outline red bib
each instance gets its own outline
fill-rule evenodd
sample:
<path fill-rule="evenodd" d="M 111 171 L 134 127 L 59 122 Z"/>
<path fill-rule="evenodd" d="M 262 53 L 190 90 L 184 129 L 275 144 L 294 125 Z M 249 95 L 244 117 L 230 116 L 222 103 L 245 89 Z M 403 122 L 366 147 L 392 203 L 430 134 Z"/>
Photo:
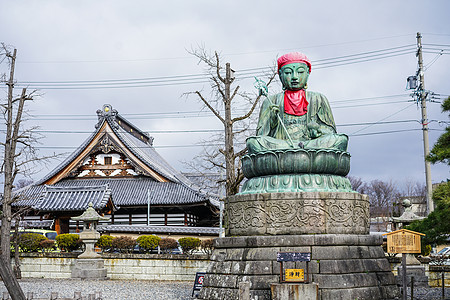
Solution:
<path fill-rule="evenodd" d="M 306 94 L 304 89 L 296 91 L 286 90 L 284 96 L 284 107 L 285 113 L 292 115 L 301 116 L 307 113 L 307 107 L 309 103 L 307 102 L 306 98 Z"/>

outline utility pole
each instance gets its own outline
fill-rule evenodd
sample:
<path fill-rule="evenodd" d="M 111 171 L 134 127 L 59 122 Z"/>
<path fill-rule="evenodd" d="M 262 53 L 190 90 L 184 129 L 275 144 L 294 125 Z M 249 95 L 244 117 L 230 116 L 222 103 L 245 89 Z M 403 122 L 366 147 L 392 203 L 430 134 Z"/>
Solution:
<path fill-rule="evenodd" d="M 232 187 L 233 182 L 235 182 L 235 170 L 234 166 L 235 160 L 234 154 L 233 131 L 233 124 L 231 110 L 231 102 L 233 98 L 231 94 L 231 85 L 234 80 L 233 71 L 230 66 L 230 63 L 226 63 L 226 71 L 224 81 L 224 95 L 223 97 L 224 105 L 225 141 L 225 152 L 226 176 L 226 195 L 234 194 L 238 192 L 238 187 Z"/>
<path fill-rule="evenodd" d="M 421 119 L 423 135 L 424 150 L 425 172 L 426 177 L 427 201 L 427 206 L 428 214 L 434 211 L 434 204 L 432 198 L 432 192 L 431 169 L 431 163 L 425 159 L 430 153 L 429 145 L 428 128 L 428 122 L 426 106 L 426 102 L 427 94 L 425 90 L 424 75 L 423 66 L 421 33 L 419 31 L 416 36 L 417 40 L 417 45 L 418 49 L 416 55 L 418 58 L 418 74 L 419 78 L 418 97 L 418 101 L 421 106 L 421 111 L 422 119 Z"/>

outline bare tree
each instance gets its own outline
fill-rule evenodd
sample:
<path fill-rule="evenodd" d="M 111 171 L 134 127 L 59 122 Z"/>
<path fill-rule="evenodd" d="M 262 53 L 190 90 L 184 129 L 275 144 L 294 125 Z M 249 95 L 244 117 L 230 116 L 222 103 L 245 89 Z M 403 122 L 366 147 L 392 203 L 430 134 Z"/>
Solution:
<path fill-rule="evenodd" d="M 206 164 L 206 169 L 217 169 L 222 170 L 225 174 L 225 191 L 227 196 L 237 194 L 239 191 L 240 184 L 244 178 L 241 168 L 240 159 L 247 151 L 245 145 L 237 146 L 240 135 L 248 129 L 248 122 L 259 102 L 261 95 L 240 92 L 240 85 L 234 86 L 235 80 L 234 72 L 228 62 L 223 67 L 220 55 L 216 52 L 213 54 L 208 53 L 204 48 L 200 48 L 189 52 L 198 58 L 200 63 L 206 64 L 206 69 L 211 85 L 211 93 L 208 99 L 201 90 L 185 94 L 188 95 L 195 94 L 203 105 L 212 112 L 223 125 L 224 132 L 221 138 L 221 142 L 217 144 L 217 139 L 214 147 L 207 147 L 199 160 L 203 160 Z M 237 107 L 244 102 L 245 113 L 241 115 L 236 115 Z M 267 75 L 269 85 L 277 74 L 274 71 Z M 237 98 L 244 101 L 239 102 Z M 194 164 L 190 165 L 195 168 Z"/>
<path fill-rule="evenodd" d="M 347 176 L 351 184 L 353 190 L 364 195 L 367 188 L 367 186 L 366 184 L 361 178 L 352 176 Z"/>
<path fill-rule="evenodd" d="M 379 180 L 372 180 L 367 186 L 365 193 L 369 195 L 370 203 L 370 213 L 371 217 L 381 218 L 384 220 L 382 223 L 378 222 L 379 226 L 383 225 L 383 228 L 388 223 L 388 217 L 391 217 L 393 212 L 394 203 L 396 203 L 399 196 L 398 190 L 396 185 L 391 181 L 387 182 Z"/>
<path fill-rule="evenodd" d="M 18 98 L 14 98 L 13 94 L 14 84 L 14 70 L 17 50 L 15 48 L 12 54 L 6 46 L 2 44 L 3 55 L 7 58 L 10 64 L 10 72 L 9 79 L 6 83 L 8 89 L 7 102 L 1 104 L 2 112 L 5 118 L 6 128 L 5 142 L 0 144 L 4 147 L 4 159 L 1 170 L 4 178 L 4 189 L 1 220 L 2 221 L 0 239 L 1 237 L 0 248 L 1 266 L 0 273 L 12 299 L 25 299 L 24 294 L 19 285 L 12 271 L 10 261 L 10 235 L 12 216 L 11 205 L 15 200 L 12 193 L 14 180 L 18 172 L 18 165 L 16 162 L 20 152 L 16 153 L 18 141 L 23 139 L 19 132 L 25 101 L 31 98 L 26 95 L 26 89 L 22 89 L 22 95 Z M 15 110 L 15 117 L 13 115 Z"/>
<path fill-rule="evenodd" d="M 0 102 L 0 107 L 6 127 L 5 140 L 0 142 L 3 152 L 3 161 L 0 170 L 4 180 L 2 206 L 0 240 L 0 255 L 1 263 L 0 273 L 5 284 L 12 299 L 26 299 L 12 272 L 11 265 L 11 253 L 10 242 L 11 222 L 14 217 L 12 210 L 12 204 L 20 199 L 20 195 L 13 192 L 16 177 L 19 173 L 28 177 L 32 172 L 34 164 L 56 156 L 56 155 L 38 157 L 36 146 L 40 137 L 36 132 L 37 127 L 24 128 L 23 124 L 26 119 L 27 113 L 25 107 L 27 101 L 31 101 L 37 92 L 35 91 L 28 93 L 26 88 L 23 88 L 19 96 L 14 95 L 14 84 L 15 86 L 14 74 L 17 51 L 16 49 L 11 51 L 9 47 L 2 43 L 0 55 L 2 62 L 6 59 L 9 64 L 9 78 L 4 80 L 8 88 L 7 97 L 6 101 Z M 6 75 L 1 77 L 6 79 Z"/>
<path fill-rule="evenodd" d="M 34 180 L 22 178 L 15 181 L 14 185 L 14 189 L 15 191 L 28 186 L 32 184 Z"/>
<path fill-rule="evenodd" d="M 14 249 L 14 265 L 13 272 L 15 276 L 17 279 L 21 279 L 22 277 L 20 265 L 19 248 L 19 232 L 20 222 L 23 217 L 32 209 L 28 206 L 24 206 L 17 210 L 17 211 L 13 213 L 12 218 L 15 222 L 14 223 L 14 232 L 12 238 L 12 249 Z"/>

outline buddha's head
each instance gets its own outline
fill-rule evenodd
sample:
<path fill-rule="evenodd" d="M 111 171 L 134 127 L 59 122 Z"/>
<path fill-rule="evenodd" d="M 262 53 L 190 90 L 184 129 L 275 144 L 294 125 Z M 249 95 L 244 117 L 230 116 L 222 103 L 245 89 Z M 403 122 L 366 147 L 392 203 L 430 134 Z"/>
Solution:
<path fill-rule="evenodd" d="M 278 73 L 284 89 L 291 90 L 299 90 L 304 89 L 307 83 L 308 78 L 311 71 L 311 64 L 308 58 L 303 54 L 298 52 L 294 52 L 283 55 L 278 60 Z"/>

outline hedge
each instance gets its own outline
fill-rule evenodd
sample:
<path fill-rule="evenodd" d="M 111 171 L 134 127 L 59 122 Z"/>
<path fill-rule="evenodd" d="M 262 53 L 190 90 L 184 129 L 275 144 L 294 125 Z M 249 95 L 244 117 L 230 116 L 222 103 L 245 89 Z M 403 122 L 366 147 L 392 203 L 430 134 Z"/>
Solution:
<path fill-rule="evenodd" d="M 111 251 L 112 247 L 112 242 L 115 237 L 108 235 L 102 235 L 97 241 L 95 245 L 97 247 L 101 248 L 103 253 L 104 252 Z"/>
<path fill-rule="evenodd" d="M 117 237 L 112 240 L 112 247 L 116 250 L 122 253 L 128 253 L 132 252 L 136 244 L 136 240 L 133 238 L 126 236 L 119 236 L 121 237 Z"/>
<path fill-rule="evenodd" d="M 137 238 L 137 243 L 141 249 L 142 249 L 146 252 L 149 252 L 157 247 L 161 239 L 161 238 L 155 235 L 142 235 Z"/>
<path fill-rule="evenodd" d="M 57 235 L 56 240 L 58 247 L 62 250 L 60 251 L 70 252 L 82 248 L 82 242 L 79 238 L 79 234 L 61 234 Z"/>
<path fill-rule="evenodd" d="M 23 252 L 36 252 L 40 250 L 41 250 L 40 242 L 47 240 L 48 240 L 46 237 L 40 234 L 36 233 L 25 233 L 20 235 L 18 241 L 18 245 Z"/>

